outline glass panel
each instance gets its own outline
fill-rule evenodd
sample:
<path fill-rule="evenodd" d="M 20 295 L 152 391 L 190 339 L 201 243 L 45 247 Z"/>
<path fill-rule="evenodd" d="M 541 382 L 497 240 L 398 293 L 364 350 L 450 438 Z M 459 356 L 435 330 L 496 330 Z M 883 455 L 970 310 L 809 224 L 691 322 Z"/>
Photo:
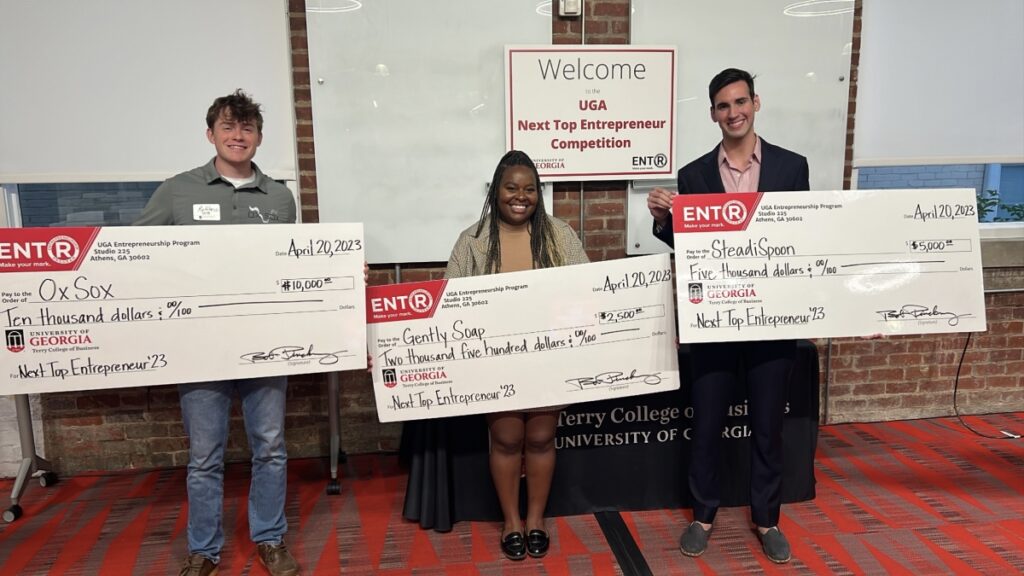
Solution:
<path fill-rule="evenodd" d="M 978 198 L 979 222 L 1018 222 L 1024 220 L 1024 164 L 951 164 L 947 165 L 931 165 L 864 167 L 858 170 L 858 189 L 973 188 Z"/>
<path fill-rule="evenodd" d="M 994 218 L 995 221 L 1024 221 L 1024 164 L 1003 164 L 998 189 L 999 206 Z"/>
<path fill-rule="evenodd" d="M 23 227 L 68 226 L 106 226 L 129 225 L 139 215 L 160 182 L 120 182 L 116 183 L 25 184 L 19 185 L 19 204 Z"/>

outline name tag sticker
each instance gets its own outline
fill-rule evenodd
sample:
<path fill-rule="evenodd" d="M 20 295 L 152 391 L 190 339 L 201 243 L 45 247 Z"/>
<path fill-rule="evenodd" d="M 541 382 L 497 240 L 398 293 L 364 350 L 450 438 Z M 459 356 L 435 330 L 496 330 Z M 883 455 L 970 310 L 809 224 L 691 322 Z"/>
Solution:
<path fill-rule="evenodd" d="M 193 219 L 196 221 L 220 221 L 220 204 L 193 204 Z"/>

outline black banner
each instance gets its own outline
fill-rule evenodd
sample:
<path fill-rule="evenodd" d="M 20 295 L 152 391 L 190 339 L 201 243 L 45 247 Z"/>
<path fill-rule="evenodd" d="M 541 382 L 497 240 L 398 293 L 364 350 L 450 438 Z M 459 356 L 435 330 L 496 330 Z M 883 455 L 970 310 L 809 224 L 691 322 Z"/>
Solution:
<path fill-rule="evenodd" d="M 692 410 L 689 406 L 689 377 L 685 377 L 678 391 L 574 405 L 561 412 L 556 439 L 558 452 L 556 469 L 547 509 L 547 515 L 574 515 L 606 510 L 638 510 L 689 507 L 691 500 L 687 484 Z M 501 520 L 501 513 L 488 468 L 488 435 L 484 416 L 469 416 L 438 421 L 424 421 L 416 428 L 406 427 L 402 447 L 412 462 L 404 516 L 439 530 L 449 530 L 451 522 L 462 520 Z M 782 502 L 796 502 L 815 498 L 814 458 L 817 436 L 819 386 L 817 350 L 811 342 L 801 341 L 789 386 L 783 436 L 785 454 Z M 723 433 L 725 450 L 721 458 L 722 502 L 725 507 L 749 504 L 750 454 L 745 382 L 740 381 L 734 391 Z M 685 348 L 680 354 L 680 374 L 690 374 Z M 525 504 L 525 479 L 520 490 Z M 412 430 L 418 430 L 416 439 L 411 437 Z"/>

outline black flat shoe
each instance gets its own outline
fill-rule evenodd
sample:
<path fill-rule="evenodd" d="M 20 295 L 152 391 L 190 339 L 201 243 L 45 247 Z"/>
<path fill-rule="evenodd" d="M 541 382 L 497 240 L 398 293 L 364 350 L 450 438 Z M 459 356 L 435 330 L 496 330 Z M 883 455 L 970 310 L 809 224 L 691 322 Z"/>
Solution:
<path fill-rule="evenodd" d="M 526 550 L 529 555 L 534 558 L 542 558 L 547 554 L 550 543 L 549 535 L 544 530 L 532 530 L 528 532 L 526 544 Z"/>
<path fill-rule="evenodd" d="M 501 549 L 506 558 L 513 561 L 521 561 L 526 557 L 527 553 L 526 541 L 522 532 L 511 532 L 501 539 L 500 544 Z"/>

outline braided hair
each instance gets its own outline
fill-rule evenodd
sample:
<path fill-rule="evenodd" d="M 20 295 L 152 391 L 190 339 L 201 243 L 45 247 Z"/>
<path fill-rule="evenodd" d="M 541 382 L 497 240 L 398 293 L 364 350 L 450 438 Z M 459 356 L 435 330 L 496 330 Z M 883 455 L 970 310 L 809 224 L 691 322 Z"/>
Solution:
<path fill-rule="evenodd" d="M 479 238 L 485 224 L 489 224 L 489 244 L 485 269 L 490 273 L 500 273 L 501 255 L 499 233 L 499 223 L 500 215 L 498 203 L 500 184 L 506 169 L 515 166 L 526 166 L 533 174 L 538 193 L 538 197 L 534 212 L 529 221 L 531 256 L 534 269 L 555 267 L 563 264 L 563 257 L 554 244 L 554 228 L 546 213 L 540 187 L 539 175 L 536 167 L 527 154 L 521 151 L 513 150 L 505 154 L 498 163 L 490 183 L 488 193 L 474 237 Z"/>

